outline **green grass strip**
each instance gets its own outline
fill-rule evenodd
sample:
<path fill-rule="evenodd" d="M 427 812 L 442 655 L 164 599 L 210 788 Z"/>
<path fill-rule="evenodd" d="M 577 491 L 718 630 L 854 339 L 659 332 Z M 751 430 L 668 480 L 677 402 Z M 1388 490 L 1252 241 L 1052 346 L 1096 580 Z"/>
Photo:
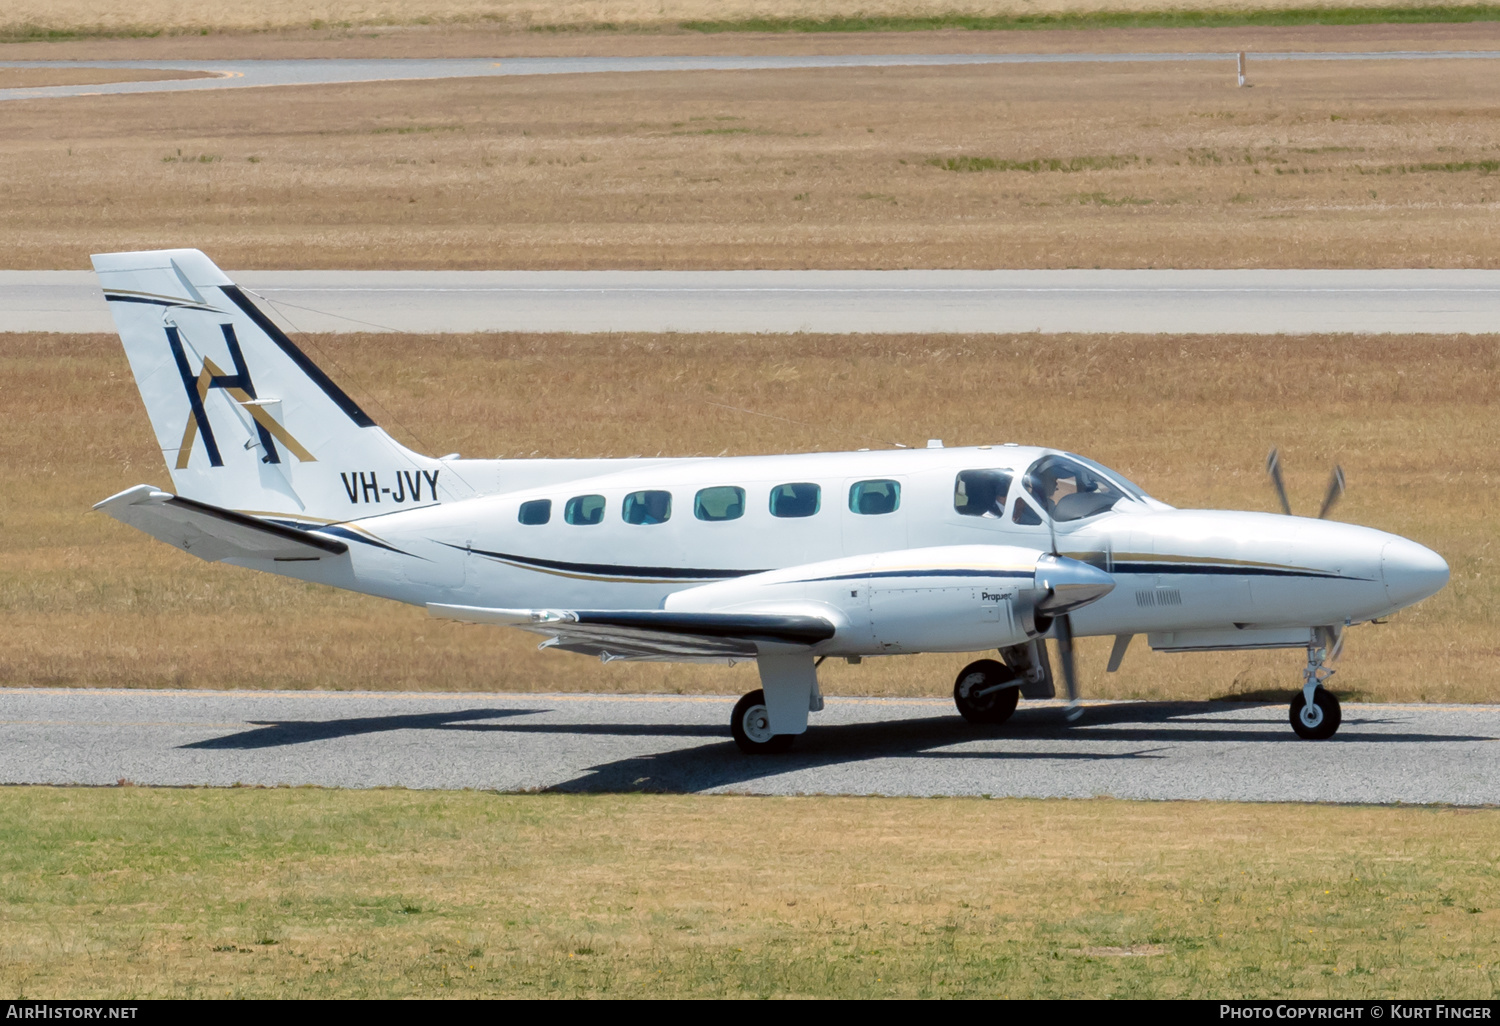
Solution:
<path fill-rule="evenodd" d="M 927 164 L 955 172 L 1014 171 L 1035 173 L 1049 171 L 1066 173 L 1093 170 L 1116 169 L 1139 161 L 1139 157 L 1133 156 L 1125 157 L 1112 155 L 1100 157 L 1085 156 L 1065 159 L 1055 158 L 1042 158 L 1020 161 L 983 157 L 962 156 L 946 158 L 933 157 L 926 160 Z"/>
<path fill-rule="evenodd" d="M 1456 23 L 1500 21 L 1500 3 L 1422 7 L 1319 7 L 1260 10 L 1197 11 L 1193 10 L 1068 12 L 1051 14 L 995 15 L 951 14 L 927 16 L 861 16 L 825 18 L 752 18 L 740 20 L 705 20 L 680 22 L 680 29 L 706 33 L 751 32 L 774 33 L 806 33 L 901 32 L 960 29 L 980 31 L 1121 28 L 1189 28 L 1269 26 Z"/>
<path fill-rule="evenodd" d="M 52 42 L 102 38 L 154 38 L 167 34 L 160 28 L 143 26 L 51 28 L 25 24 L 0 26 L 0 43 Z"/>

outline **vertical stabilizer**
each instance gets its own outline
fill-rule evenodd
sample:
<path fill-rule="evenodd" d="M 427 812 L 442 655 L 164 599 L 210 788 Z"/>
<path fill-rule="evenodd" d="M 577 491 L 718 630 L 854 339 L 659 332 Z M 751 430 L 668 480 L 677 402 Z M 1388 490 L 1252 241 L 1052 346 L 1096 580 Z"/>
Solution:
<path fill-rule="evenodd" d="M 92 259 L 177 493 L 198 501 L 255 514 L 279 514 L 312 522 L 349 520 L 459 497 L 469 492 L 444 463 L 407 450 L 388 435 L 199 250 L 170 250 L 95 255 Z"/>

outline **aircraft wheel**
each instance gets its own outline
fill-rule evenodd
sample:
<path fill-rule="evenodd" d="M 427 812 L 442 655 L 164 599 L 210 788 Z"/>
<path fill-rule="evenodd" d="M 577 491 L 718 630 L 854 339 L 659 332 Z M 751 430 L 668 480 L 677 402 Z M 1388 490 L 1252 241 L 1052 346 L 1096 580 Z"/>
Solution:
<path fill-rule="evenodd" d="M 769 714 L 763 689 L 758 689 L 745 695 L 737 702 L 731 717 L 731 731 L 737 745 L 743 753 L 751 755 L 772 754 L 787 751 L 794 739 L 794 735 L 787 734 L 777 735 L 769 731 Z"/>
<path fill-rule="evenodd" d="M 954 686 L 954 701 L 960 715 L 969 723 L 991 725 L 1003 723 L 1015 712 L 1019 697 L 1019 679 L 1016 673 L 998 660 L 984 659 L 970 664 L 959 673 Z"/>
<path fill-rule="evenodd" d="M 1341 726 L 1341 708 L 1336 696 L 1319 686 L 1314 693 L 1314 704 L 1308 706 L 1300 690 L 1290 705 L 1289 715 L 1291 726 L 1299 737 L 1310 740 L 1323 740 L 1331 738 Z"/>

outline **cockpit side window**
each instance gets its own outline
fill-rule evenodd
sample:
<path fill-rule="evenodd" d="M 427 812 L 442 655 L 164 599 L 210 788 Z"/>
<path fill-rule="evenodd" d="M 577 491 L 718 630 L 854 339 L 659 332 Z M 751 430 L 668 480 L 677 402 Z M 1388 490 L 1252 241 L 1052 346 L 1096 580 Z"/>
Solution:
<path fill-rule="evenodd" d="M 1005 504 L 1012 480 L 1012 473 L 1002 470 L 966 470 L 958 473 L 955 480 L 954 499 L 954 510 L 961 515 L 997 519 L 1003 517 Z"/>
<path fill-rule="evenodd" d="M 1106 512 L 1127 496 L 1114 484 L 1083 464 L 1067 457 L 1049 454 L 1032 465 L 1025 476 L 1025 489 L 1056 522 L 1076 521 Z"/>
<path fill-rule="evenodd" d="M 1037 526 L 1042 523 L 1041 516 L 1023 499 L 1018 497 L 1013 507 L 1012 521 L 1018 525 Z"/>

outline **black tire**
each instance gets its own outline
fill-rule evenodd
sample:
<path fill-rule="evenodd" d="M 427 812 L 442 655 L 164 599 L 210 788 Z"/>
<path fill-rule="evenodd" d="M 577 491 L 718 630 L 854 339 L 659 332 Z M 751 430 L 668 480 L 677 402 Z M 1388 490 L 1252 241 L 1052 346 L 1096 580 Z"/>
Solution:
<path fill-rule="evenodd" d="M 796 736 L 788 734 L 774 735 L 768 733 L 768 714 L 764 691 L 759 688 L 743 696 L 734 707 L 731 719 L 731 731 L 735 742 L 742 752 L 748 755 L 773 754 L 787 751 Z"/>
<path fill-rule="evenodd" d="M 954 700 L 958 711 L 965 720 L 973 724 L 994 725 L 1002 723 L 1009 719 L 1016 709 L 1019 697 L 1019 676 L 1012 670 L 997 660 L 983 659 L 966 666 L 957 677 L 954 687 Z M 974 697 L 980 690 L 988 693 Z M 999 690 L 988 690 L 999 685 Z"/>
<path fill-rule="evenodd" d="M 1314 693 L 1314 711 L 1306 717 L 1302 716 L 1307 704 L 1304 696 L 1300 691 L 1290 705 L 1289 717 L 1292 728 L 1299 737 L 1309 740 L 1325 740 L 1334 736 L 1341 724 L 1341 706 L 1335 695 L 1319 686 Z"/>

